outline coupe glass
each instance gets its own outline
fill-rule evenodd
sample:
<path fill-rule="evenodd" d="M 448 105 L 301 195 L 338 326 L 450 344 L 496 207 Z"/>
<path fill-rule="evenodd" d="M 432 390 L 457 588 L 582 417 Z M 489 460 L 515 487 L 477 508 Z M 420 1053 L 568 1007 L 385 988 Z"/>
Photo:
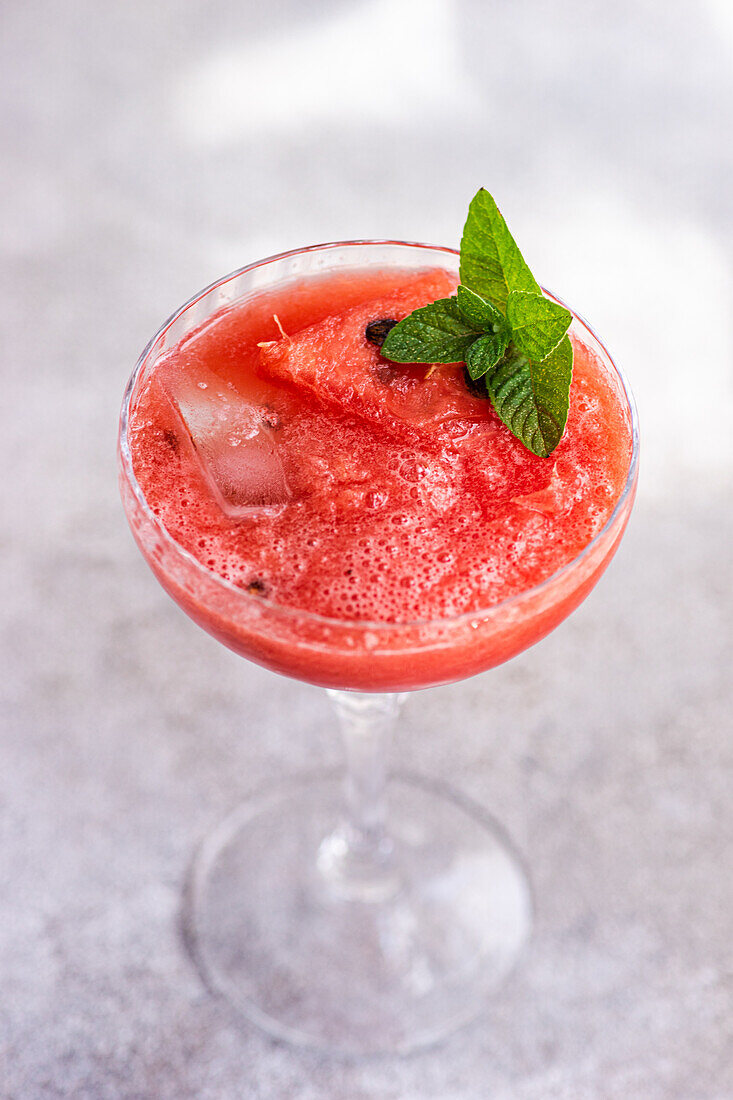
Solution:
<path fill-rule="evenodd" d="M 130 416 L 143 383 L 161 356 L 223 309 L 242 305 L 259 294 L 329 273 L 383 269 L 405 272 L 440 267 L 457 273 L 458 255 L 454 250 L 396 241 L 357 241 L 317 246 L 274 256 L 236 271 L 197 294 L 165 323 L 146 347 L 129 381 L 122 409 L 119 440 L 120 482 L 125 510 L 137 544 L 161 584 L 193 620 L 234 651 L 276 672 L 326 687 L 344 740 L 345 774 L 287 780 L 248 799 L 205 840 L 193 864 L 185 895 L 185 941 L 207 987 L 271 1035 L 296 1043 L 347 1054 L 408 1051 L 435 1042 L 475 1016 L 513 968 L 531 929 L 532 899 L 526 871 L 513 845 L 487 813 L 440 781 L 406 776 L 387 777 L 387 749 L 406 692 L 462 679 L 497 665 L 541 639 L 579 604 L 597 581 L 619 544 L 633 503 L 637 472 L 638 436 L 633 397 L 625 379 L 588 326 L 574 313 L 571 330 L 595 351 L 624 408 L 633 441 L 625 487 L 606 525 L 574 560 L 537 586 L 484 610 L 446 619 L 395 624 L 331 619 L 248 593 L 208 570 L 173 539 L 149 507 L 135 475 L 128 436 Z"/>

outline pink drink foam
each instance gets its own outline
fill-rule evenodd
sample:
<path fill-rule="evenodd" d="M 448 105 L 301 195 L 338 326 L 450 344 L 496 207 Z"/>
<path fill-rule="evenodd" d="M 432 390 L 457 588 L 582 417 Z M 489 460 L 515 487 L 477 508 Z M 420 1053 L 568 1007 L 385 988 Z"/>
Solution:
<path fill-rule="evenodd" d="M 629 421 L 605 369 L 592 349 L 575 338 L 575 368 L 568 425 L 561 444 L 548 460 L 533 457 L 498 420 L 487 401 L 468 394 L 459 367 L 440 367 L 426 379 L 426 367 L 399 368 L 386 363 L 364 336 L 365 324 L 380 317 L 402 317 L 417 306 L 452 292 L 456 281 L 447 273 L 433 271 L 409 276 L 392 273 L 327 277 L 223 312 L 159 361 L 133 406 L 131 442 L 135 473 L 148 501 L 174 538 L 212 571 L 247 590 L 263 593 L 277 604 L 339 619 L 395 623 L 445 618 L 488 607 L 540 583 L 574 558 L 604 525 L 625 483 L 631 449 Z M 233 395 L 264 409 L 292 497 L 282 507 L 236 517 L 225 514 L 202 470 L 201 459 L 170 402 L 169 392 L 182 377 L 195 382 L 212 372 Z M 276 313 L 287 335 L 282 338 L 272 315 Z"/>

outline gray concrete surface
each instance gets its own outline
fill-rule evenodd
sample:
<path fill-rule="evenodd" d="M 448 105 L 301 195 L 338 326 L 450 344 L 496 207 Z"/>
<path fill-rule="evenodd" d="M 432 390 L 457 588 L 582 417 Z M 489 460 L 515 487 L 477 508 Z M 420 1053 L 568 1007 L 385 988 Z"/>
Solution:
<path fill-rule="evenodd" d="M 232 1100 L 243 1097 L 307 1100 L 728 1100 L 733 1094 L 732 708 L 733 600 L 731 241 L 733 7 L 725 0 L 502 2 L 431 0 L 103 3 L 5 0 L 0 15 L 1 132 L 0 217 L 2 348 L 2 727 L 0 747 L 0 1094 L 13 1099 Z M 521 971 L 480 1022 L 434 1051 L 410 1059 L 344 1064 L 287 1049 L 234 1022 L 201 988 L 178 939 L 177 918 L 182 880 L 195 843 L 241 795 L 262 782 L 338 757 L 323 695 L 243 663 L 188 622 L 149 575 L 128 534 L 116 493 L 114 443 L 121 389 L 141 347 L 168 311 L 218 274 L 270 252 L 322 240 L 375 235 L 457 242 L 467 199 L 483 183 L 498 196 L 537 273 L 591 319 L 628 370 L 639 397 L 644 441 L 641 490 L 627 538 L 605 579 L 576 615 L 541 645 L 493 673 L 411 699 L 395 750 L 397 764 L 450 778 L 504 821 L 529 860 L 539 901 L 536 934 Z"/>

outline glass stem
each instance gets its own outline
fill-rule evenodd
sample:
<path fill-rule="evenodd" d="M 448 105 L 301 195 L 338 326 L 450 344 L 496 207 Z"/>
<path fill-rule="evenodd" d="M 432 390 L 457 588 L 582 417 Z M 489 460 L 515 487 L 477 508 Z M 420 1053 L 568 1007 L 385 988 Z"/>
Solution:
<path fill-rule="evenodd" d="M 397 881 L 392 859 L 393 846 L 386 828 L 386 797 L 387 751 L 393 727 L 405 696 L 396 694 L 379 694 L 329 690 L 328 694 L 336 711 L 343 739 L 346 764 L 341 822 L 333 833 L 322 842 L 319 854 L 319 868 L 333 889 L 343 897 L 370 900 L 383 898 L 396 890 Z"/>

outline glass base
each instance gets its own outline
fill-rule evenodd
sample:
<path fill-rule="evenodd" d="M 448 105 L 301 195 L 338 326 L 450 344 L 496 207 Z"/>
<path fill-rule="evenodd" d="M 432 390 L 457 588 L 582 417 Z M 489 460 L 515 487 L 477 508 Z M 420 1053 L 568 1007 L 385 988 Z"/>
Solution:
<path fill-rule="evenodd" d="M 531 922 L 531 894 L 522 864 L 499 829 L 482 811 L 441 786 L 412 778 L 394 778 L 388 785 L 391 850 L 371 877 L 340 862 L 342 789 L 340 778 L 329 777 L 278 786 L 236 809 L 204 843 L 192 870 L 184 922 L 188 947 L 208 988 L 224 997 L 235 1010 L 273 1036 L 297 1044 L 341 1054 L 404 1053 L 435 1042 L 475 1017 L 512 968 L 528 935 Z"/>

